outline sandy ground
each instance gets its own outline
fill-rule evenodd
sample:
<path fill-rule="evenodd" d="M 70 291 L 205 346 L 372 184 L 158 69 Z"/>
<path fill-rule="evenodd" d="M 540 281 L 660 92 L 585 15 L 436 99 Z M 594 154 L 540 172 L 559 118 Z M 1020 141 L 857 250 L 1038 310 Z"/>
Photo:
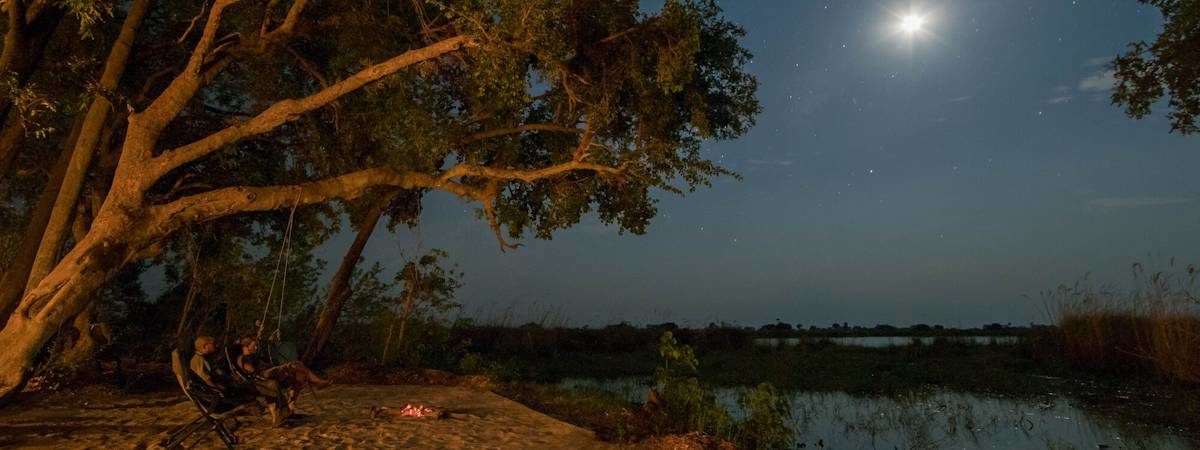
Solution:
<path fill-rule="evenodd" d="M 597 440 L 592 432 L 554 419 L 493 393 L 461 387 L 404 385 L 392 386 L 358 385 L 336 385 L 314 395 L 306 392 L 296 409 L 309 416 L 286 428 L 271 428 L 268 416 L 250 415 L 236 418 L 242 425 L 235 431 L 244 448 L 339 448 L 528 449 L 543 448 L 594 449 L 615 447 Z M 0 410 L 0 448 L 158 448 L 157 443 L 174 428 L 196 417 L 196 409 L 181 396 L 161 393 L 61 406 L 42 404 L 17 406 Z M 454 413 L 450 419 L 372 418 L 372 409 L 378 407 L 401 408 L 408 403 L 437 406 Z M 184 447 L 213 448 L 221 445 L 214 434 L 210 432 L 185 441 Z"/>

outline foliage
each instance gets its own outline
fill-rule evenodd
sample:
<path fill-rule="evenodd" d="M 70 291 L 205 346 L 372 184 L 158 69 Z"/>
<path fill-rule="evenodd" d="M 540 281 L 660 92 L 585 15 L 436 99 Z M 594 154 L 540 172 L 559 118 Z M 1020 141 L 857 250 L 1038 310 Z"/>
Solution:
<path fill-rule="evenodd" d="M 1169 115 L 1173 131 L 1185 134 L 1200 132 L 1200 38 L 1200 0 L 1138 0 L 1160 9 L 1164 20 L 1163 28 L 1152 44 L 1142 41 L 1131 43 L 1127 51 L 1116 58 L 1114 63 L 1117 86 L 1112 95 L 1112 103 L 1124 106 L 1129 117 L 1141 118 L 1150 114 L 1152 105 L 1166 95 L 1168 99 Z"/>
<path fill-rule="evenodd" d="M 703 141 L 735 138 L 749 130 L 759 109 L 754 78 L 744 71 L 751 57 L 738 41 L 744 31 L 724 18 L 714 0 L 668 0 L 658 12 L 643 12 L 634 0 L 561 2 L 547 0 L 417 1 L 400 6 L 382 2 L 243 2 L 226 9 L 218 27 L 210 2 L 157 0 L 132 41 L 132 56 L 116 88 L 98 91 L 96 78 L 129 9 L 119 1 L 58 0 L 49 5 L 93 39 L 77 39 L 77 33 L 57 32 L 26 82 L 5 89 L 17 112 L 35 118 L 40 133 L 31 133 L 0 170 L 0 256 L 11 256 L 57 161 L 73 148 L 69 130 L 77 129 L 90 98 L 101 94 L 112 102 L 106 122 L 88 124 L 99 133 L 77 209 L 129 225 L 81 231 L 82 242 L 105 242 L 113 264 L 76 275 L 68 264 L 56 272 L 91 290 L 123 264 L 151 259 L 165 275 L 166 291 L 154 300 L 134 299 L 114 306 L 114 329 L 130 331 L 129 346 L 161 348 L 189 333 L 233 335 L 281 328 L 284 339 L 296 339 L 312 321 L 315 284 L 323 263 L 311 251 L 338 229 L 342 216 L 363 214 L 355 205 L 335 203 L 408 184 L 343 184 L 304 196 L 294 194 L 307 183 L 371 171 L 415 175 L 436 181 L 403 191 L 388 208 L 389 226 L 416 223 L 425 191 L 457 185 L 478 202 L 500 240 L 503 236 L 547 238 L 591 213 L 622 231 L 642 233 L 656 213 L 653 191 L 688 192 L 730 172 L 700 155 Z M 465 43 L 307 110 L 285 112 L 286 119 L 260 128 L 240 126 L 263 114 L 298 104 L 284 100 L 310 97 L 396 56 L 449 41 Z M 427 273 L 440 284 L 430 287 L 413 324 L 414 336 L 450 336 L 449 328 L 432 317 L 446 312 L 457 276 Z M 282 304 L 265 304 L 289 215 L 283 210 L 249 213 L 254 210 L 299 205 Z M 242 196 L 212 209 L 191 206 L 188 200 L 248 189 L 275 195 Z M 72 311 L 90 302 L 88 292 L 48 297 L 47 311 Z M 210 137 L 232 135 L 202 154 L 179 150 Z M 360 301 L 362 320 L 379 326 L 386 312 Z M 579 163 L 589 166 L 536 176 L 493 176 L 494 172 L 530 173 Z M 300 13 L 297 28 L 269 34 L 293 8 Z M 149 133 L 128 129 L 133 117 L 166 127 Z M 462 341 L 438 337 L 449 346 L 419 349 L 425 356 L 456 347 Z M 250 207 L 254 199 L 287 198 L 286 202 Z M 447 171 L 465 166 L 488 170 L 452 176 Z M 217 37 L 210 50 L 198 45 L 204 35 Z M 201 69 L 187 65 L 196 47 Z M 35 325 L 57 328 L 65 318 Z"/>
<path fill-rule="evenodd" d="M 94 37 L 95 27 L 113 15 L 113 9 L 117 2 L 110 0 L 52 0 L 55 4 L 55 6 L 63 9 L 77 20 L 79 24 L 79 28 L 78 32 L 81 37 L 89 39 Z"/>
<path fill-rule="evenodd" d="M 460 307 L 453 301 L 455 290 L 460 287 L 462 274 L 453 267 L 446 267 L 444 261 L 449 255 L 444 250 L 434 249 L 417 258 L 395 274 L 391 281 L 385 281 L 384 269 L 378 262 L 365 270 L 356 268 L 352 278 L 351 295 L 339 320 L 338 332 L 331 336 L 331 345 L 338 350 L 338 359 L 352 361 L 379 361 L 383 346 L 396 343 L 399 323 L 405 321 L 405 338 L 384 363 L 398 363 L 408 366 L 455 367 L 466 350 L 466 342 L 453 330 L 456 324 L 449 319 L 448 314 Z M 405 298 L 413 299 L 410 310 L 404 302 Z"/>
<path fill-rule="evenodd" d="M 755 389 L 742 392 L 737 401 L 739 406 L 746 415 L 734 426 L 733 440 L 738 448 L 753 449 L 771 449 L 790 448 L 794 445 L 795 437 L 794 431 L 787 424 L 792 416 L 791 406 L 787 397 L 779 394 L 770 383 L 761 383 Z"/>
<path fill-rule="evenodd" d="M 38 139 L 44 138 L 56 131 L 52 123 L 47 122 L 47 117 L 58 112 L 59 105 L 33 83 L 28 83 L 21 85 L 13 74 L 9 74 L 0 78 L 0 98 L 4 98 L 11 102 L 17 114 L 17 119 L 26 134 Z"/>
<path fill-rule="evenodd" d="M 717 404 L 715 393 L 712 389 L 701 384 L 695 375 L 699 365 L 690 346 L 678 344 L 671 332 L 667 331 L 663 333 L 660 339 L 660 354 L 662 358 L 662 365 L 656 369 L 655 375 L 657 399 L 652 399 L 647 403 L 656 405 L 660 409 L 657 414 L 651 417 L 652 427 L 657 434 L 684 433 L 692 431 L 702 431 L 711 435 L 723 436 L 728 435 L 731 425 L 731 420 L 727 411 Z"/>
<path fill-rule="evenodd" d="M 682 345 L 678 343 L 671 331 L 665 331 L 661 336 L 659 342 L 659 353 L 663 364 L 656 370 L 655 379 L 659 384 L 664 384 L 674 379 L 695 375 L 698 370 L 698 362 L 691 347 L 687 345 Z"/>

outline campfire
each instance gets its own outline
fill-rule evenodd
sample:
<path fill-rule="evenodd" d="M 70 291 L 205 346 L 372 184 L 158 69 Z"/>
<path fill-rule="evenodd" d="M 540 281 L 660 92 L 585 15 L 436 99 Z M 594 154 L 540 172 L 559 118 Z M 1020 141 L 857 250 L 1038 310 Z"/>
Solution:
<path fill-rule="evenodd" d="M 397 409 L 384 406 L 373 408 L 372 413 L 373 418 L 387 417 L 400 418 L 432 418 L 439 419 L 448 417 L 450 415 L 443 408 L 413 404 L 407 404 L 403 408 Z"/>

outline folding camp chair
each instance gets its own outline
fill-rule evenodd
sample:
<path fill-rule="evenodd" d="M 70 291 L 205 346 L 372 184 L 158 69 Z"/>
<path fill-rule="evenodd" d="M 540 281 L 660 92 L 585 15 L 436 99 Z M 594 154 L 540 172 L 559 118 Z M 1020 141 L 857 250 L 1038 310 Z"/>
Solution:
<path fill-rule="evenodd" d="M 238 442 L 237 438 L 224 424 L 225 419 L 230 418 L 248 404 L 253 403 L 253 397 L 231 398 L 201 381 L 184 364 L 180 350 L 174 349 L 171 355 L 171 367 L 177 382 L 185 395 L 200 412 L 200 416 L 191 422 L 179 427 L 159 444 L 165 448 L 180 448 L 183 441 L 206 425 L 211 427 L 228 449 L 233 449 Z"/>
<path fill-rule="evenodd" d="M 277 365 L 299 360 L 294 342 L 279 342 L 268 346 L 266 350 L 268 362 Z M 225 355 L 231 372 L 239 383 L 249 384 L 253 384 L 264 379 L 262 375 L 251 373 L 247 371 L 236 362 L 237 358 L 230 352 L 230 346 L 225 347 Z M 288 394 L 288 402 L 291 406 L 297 399 L 299 391 L 294 394 Z M 310 384 L 308 386 L 309 393 L 316 399 L 317 395 L 316 391 Z"/>
<path fill-rule="evenodd" d="M 226 360 L 232 373 L 239 383 L 250 384 L 262 379 L 262 377 L 248 372 L 237 363 L 237 359 L 232 354 L 228 345 L 224 349 Z"/>

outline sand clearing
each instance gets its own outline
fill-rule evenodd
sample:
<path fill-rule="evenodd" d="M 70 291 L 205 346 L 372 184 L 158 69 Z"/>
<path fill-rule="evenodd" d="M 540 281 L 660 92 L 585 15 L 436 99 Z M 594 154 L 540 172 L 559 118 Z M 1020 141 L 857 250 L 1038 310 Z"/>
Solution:
<path fill-rule="evenodd" d="M 243 426 L 235 432 L 245 448 L 371 448 L 522 449 L 545 448 L 588 449 L 616 447 L 597 440 L 590 431 L 554 419 L 493 393 L 460 387 L 403 385 L 395 386 L 356 385 L 337 385 L 313 395 L 306 393 L 297 409 L 310 416 L 290 428 L 271 428 L 267 418 L 254 415 L 238 417 Z M 194 418 L 197 410 L 181 396 L 166 394 L 146 394 L 71 406 L 23 405 L 0 410 L 0 447 L 37 448 L 153 448 L 171 429 Z M 372 418 L 372 409 L 377 407 L 402 408 L 407 402 L 442 407 L 454 414 L 450 419 L 403 419 L 387 417 Z M 199 441 L 194 437 L 185 442 L 185 447 L 208 448 L 221 447 L 214 433 L 208 433 Z"/>

